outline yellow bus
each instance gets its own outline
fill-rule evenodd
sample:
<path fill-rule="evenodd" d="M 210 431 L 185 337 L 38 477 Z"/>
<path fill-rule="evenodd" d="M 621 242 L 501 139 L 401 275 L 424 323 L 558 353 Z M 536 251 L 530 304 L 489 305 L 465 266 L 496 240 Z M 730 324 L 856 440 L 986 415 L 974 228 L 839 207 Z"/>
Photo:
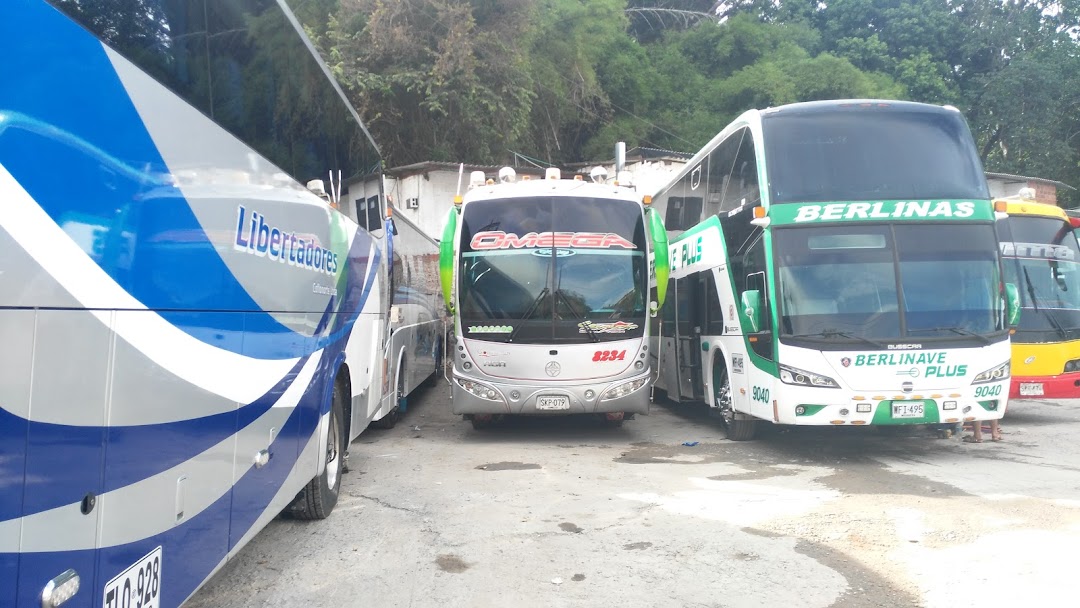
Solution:
<path fill-rule="evenodd" d="M 1080 249 L 1074 229 L 1080 226 L 1080 218 L 1072 218 L 1060 207 L 1018 196 L 1006 198 L 1008 218 L 998 222 L 999 241 L 1007 280 L 1017 285 L 1021 293 L 1022 313 L 1012 341 L 1012 375 L 1010 399 L 1041 398 L 1080 398 Z"/>

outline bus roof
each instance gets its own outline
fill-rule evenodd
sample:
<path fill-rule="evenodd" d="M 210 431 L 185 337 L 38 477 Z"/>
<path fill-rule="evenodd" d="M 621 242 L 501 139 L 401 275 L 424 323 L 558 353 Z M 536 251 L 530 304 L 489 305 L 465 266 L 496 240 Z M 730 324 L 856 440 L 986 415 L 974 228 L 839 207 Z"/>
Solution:
<path fill-rule="evenodd" d="M 764 115 L 779 113 L 792 114 L 809 114 L 823 112 L 830 112 L 843 109 L 889 109 L 911 111 L 949 113 L 959 113 L 958 109 L 952 106 L 946 106 L 907 101 L 875 99 L 838 99 L 800 102 L 768 108 L 760 111 Z"/>
<path fill-rule="evenodd" d="M 1056 205 L 1047 203 L 1043 203 L 1028 199 L 1022 199 L 1013 197 L 995 199 L 994 203 L 1001 201 L 1007 204 L 1006 212 L 1010 215 L 1025 216 L 1036 216 L 1057 218 L 1065 221 L 1069 221 L 1069 217 L 1064 210 Z"/>
<path fill-rule="evenodd" d="M 607 183 L 603 184 L 574 179 L 531 179 L 519 180 L 511 183 L 498 183 L 476 187 L 468 191 L 463 198 L 463 204 L 478 200 L 504 199 L 541 196 L 601 198 L 629 200 L 641 204 L 643 195 L 634 189 Z"/>

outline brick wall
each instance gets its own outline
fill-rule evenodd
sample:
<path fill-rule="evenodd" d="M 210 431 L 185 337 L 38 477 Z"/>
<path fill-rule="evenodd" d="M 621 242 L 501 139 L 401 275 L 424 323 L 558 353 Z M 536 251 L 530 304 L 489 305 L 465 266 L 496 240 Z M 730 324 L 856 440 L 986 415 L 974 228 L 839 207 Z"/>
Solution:
<path fill-rule="evenodd" d="M 1040 202 L 1057 205 L 1057 198 L 1056 194 L 1057 189 L 1055 185 L 1030 181 L 1027 185 L 1035 190 L 1036 195 L 1035 199 Z"/>

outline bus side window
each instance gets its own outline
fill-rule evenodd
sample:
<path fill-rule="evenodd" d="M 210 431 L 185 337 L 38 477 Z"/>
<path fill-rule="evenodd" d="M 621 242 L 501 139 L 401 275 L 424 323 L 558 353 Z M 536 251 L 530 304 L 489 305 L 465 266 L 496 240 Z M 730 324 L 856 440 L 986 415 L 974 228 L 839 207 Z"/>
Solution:
<path fill-rule="evenodd" d="M 751 135 L 748 130 L 744 136 L 732 169 L 730 191 L 734 191 L 734 196 L 738 201 L 737 206 L 742 204 L 753 205 L 760 201 L 760 195 L 757 171 L 755 146 Z"/>
<path fill-rule="evenodd" d="M 679 230 L 681 225 L 681 217 L 682 213 L 683 197 L 679 196 L 668 196 L 666 202 L 666 212 L 664 220 L 665 227 L 669 230 Z"/>
<path fill-rule="evenodd" d="M 705 189 L 702 185 L 702 174 L 704 165 L 700 165 L 685 176 L 674 186 L 669 191 L 670 195 L 666 200 L 666 212 L 664 220 L 665 225 L 669 231 L 678 230 L 686 230 L 698 224 L 702 219 L 702 210 L 705 193 Z"/>
<path fill-rule="evenodd" d="M 743 255 L 743 271 L 744 275 L 743 288 L 740 292 L 740 297 L 743 292 L 750 290 L 758 290 L 761 295 L 762 308 L 761 315 L 761 330 L 756 341 L 751 342 L 752 349 L 759 355 L 769 360 L 773 360 L 773 343 L 771 333 L 771 314 L 770 295 L 767 288 L 764 240 L 760 233 Z"/>
<path fill-rule="evenodd" d="M 724 331 L 724 317 L 726 306 L 721 300 L 717 290 L 714 276 L 715 270 L 711 269 L 702 273 L 704 280 L 702 299 L 705 316 L 705 333 L 709 335 L 722 335 Z"/>
<path fill-rule="evenodd" d="M 732 182 L 732 172 L 742 139 L 747 132 L 745 128 L 733 134 L 716 148 L 709 156 L 710 175 L 708 199 L 709 204 L 708 210 L 711 215 L 727 212 L 739 206 L 737 188 Z"/>

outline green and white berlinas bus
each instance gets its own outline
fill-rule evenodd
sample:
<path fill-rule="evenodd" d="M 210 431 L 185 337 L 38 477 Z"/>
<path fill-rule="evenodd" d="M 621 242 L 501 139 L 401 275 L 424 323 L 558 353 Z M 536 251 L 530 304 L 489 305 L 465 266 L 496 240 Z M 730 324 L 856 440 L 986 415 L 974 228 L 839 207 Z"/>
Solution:
<path fill-rule="evenodd" d="M 955 423 L 1000 418 L 1006 409 L 1010 376 L 1010 327 L 1018 321 L 1019 303 L 1016 286 L 1004 282 L 993 225 L 1006 215 L 993 207 L 975 146 L 964 118 L 956 108 L 897 101 L 847 100 L 802 103 L 746 112 L 720 132 L 655 197 L 654 208 L 663 214 L 670 238 L 671 281 L 667 303 L 652 324 L 659 375 L 655 388 L 675 401 L 704 401 L 719 410 L 733 440 L 752 439 L 758 421 L 789 425 L 879 425 Z"/>

